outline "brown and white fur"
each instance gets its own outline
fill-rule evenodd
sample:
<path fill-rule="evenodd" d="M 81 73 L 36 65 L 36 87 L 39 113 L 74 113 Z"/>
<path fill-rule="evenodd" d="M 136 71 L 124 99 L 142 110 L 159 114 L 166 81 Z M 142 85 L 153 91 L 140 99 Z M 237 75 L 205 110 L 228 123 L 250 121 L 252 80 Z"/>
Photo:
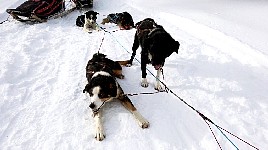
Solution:
<path fill-rule="evenodd" d="M 86 75 L 88 82 L 83 92 L 88 94 L 91 102 L 89 106 L 92 110 L 96 128 L 95 138 L 99 141 L 102 141 L 105 137 L 104 129 L 101 118 L 102 117 L 101 112 L 102 107 L 105 103 L 113 100 L 118 99 L 125 108 L 130 111 L 136 120 L 138 124 L 141 128 L 149 128 L 149 123 L 137 110 L 130 100 L 124 93 L 122 89 L 116 80 L 115 77 L 121 78 L 125 77 L 122 74 L 122 69 L 119 62 L 113 61 L 105 57 L 105 55 L 98 53 L 99 54 L 94 54 L 92 59 L 88 63 L 86 69 Z"/>

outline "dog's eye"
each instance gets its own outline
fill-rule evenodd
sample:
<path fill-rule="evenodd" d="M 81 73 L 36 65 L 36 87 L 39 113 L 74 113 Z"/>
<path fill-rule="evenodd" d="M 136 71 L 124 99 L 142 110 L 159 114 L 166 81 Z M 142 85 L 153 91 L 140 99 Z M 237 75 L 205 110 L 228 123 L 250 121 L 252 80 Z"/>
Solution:
<path fill-rule="evenodd" d="M 99 98 L 107 98 L 109 96 L 107 94 L 101 93 L 97 96 L 99 96 Z"/>
<path fill-rule="evenodd" d="M 93 95 L 94 94 L 90 92 L 89 94 L 91 98 Z"/>

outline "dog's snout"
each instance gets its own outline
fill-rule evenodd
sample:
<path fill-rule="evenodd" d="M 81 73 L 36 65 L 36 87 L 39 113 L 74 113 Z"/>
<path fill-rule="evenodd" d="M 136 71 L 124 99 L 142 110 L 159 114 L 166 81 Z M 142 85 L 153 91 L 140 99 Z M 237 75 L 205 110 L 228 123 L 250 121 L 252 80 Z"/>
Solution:
<path fill-rule="evenodd" d="M 92 109 L 93 109 L 97 106 L 93 103 L 90 103 L 89 107 Z"/>

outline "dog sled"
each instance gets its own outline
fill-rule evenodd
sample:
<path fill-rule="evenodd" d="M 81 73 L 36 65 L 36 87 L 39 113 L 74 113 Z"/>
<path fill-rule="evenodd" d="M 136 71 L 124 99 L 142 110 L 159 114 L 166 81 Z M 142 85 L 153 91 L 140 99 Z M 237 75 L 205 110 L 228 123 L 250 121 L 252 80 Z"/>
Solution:
<path fill-rule="evenodd" d="M 7 9 L 6 12 L 10 14 L 14 19 L 21 22 L 30 23 L 40 23 L 45 22 L 50 19 L 55 19 L 64 16 L 68 14 L 76 9 L 90 8 L 93 7 L 93 0 L 69 0 L 68 2 L 65 0 L 27 0 L 16 8 L 14 9 Z M 69 5 L 67 6 L 72 5 L 70 8 L 66 8 L 66 2 Z"/>

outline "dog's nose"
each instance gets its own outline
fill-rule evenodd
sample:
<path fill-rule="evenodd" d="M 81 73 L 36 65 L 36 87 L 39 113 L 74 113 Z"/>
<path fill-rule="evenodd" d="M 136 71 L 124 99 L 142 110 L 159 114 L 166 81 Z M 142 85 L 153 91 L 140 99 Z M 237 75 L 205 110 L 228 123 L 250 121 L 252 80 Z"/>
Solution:
<path fill-rule="evenodd" d="M 92 103 L 88 106 L 92 109 L 94 109 L 96 105 L 93 103 Z"/>

